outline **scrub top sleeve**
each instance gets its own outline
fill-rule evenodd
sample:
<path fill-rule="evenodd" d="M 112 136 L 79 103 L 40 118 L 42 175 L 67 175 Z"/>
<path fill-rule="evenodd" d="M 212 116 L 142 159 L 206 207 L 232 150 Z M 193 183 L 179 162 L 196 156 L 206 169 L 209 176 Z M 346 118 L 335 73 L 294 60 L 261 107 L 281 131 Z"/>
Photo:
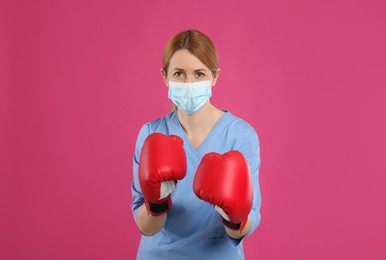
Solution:
<path fill-rule="evenodd" d="M 260 216 L 261 199 L 261 195 L 259 181 L 260 157 L 260 150 L 259 139 L 257 134 L 253 128 L 251 127 L 245 136 L 243 143 L 239 150 L 244 156 L 247 159 L 252 179 L 253 189 L 254 195 L 252 207 L 251 211 L 249 215 L 251 219 L 251 228 L 245 236 L 240 239 L 234 239 L 228 236 L 230 242 L 233 246 L 237 246 L 243 240 L 252 234 L 257 227 L 260 223 L 261 215 Z"/>
<path fill-rule="evenodd" d="M 140 206 L 144 203 L 144 198 L 140 187 L 138 174 L 139 160 L 141 151 L 145 140 L 150 133 L 149 125 L 145 124 L 141 129 L 138 135 L 136 143 L 135 150 L 133 158 L 133 180 L 131 188 L 132 194 L 132 204 L 131 206 L 133 215 L 136 223 L 137 223 L 138 210 Z"/>

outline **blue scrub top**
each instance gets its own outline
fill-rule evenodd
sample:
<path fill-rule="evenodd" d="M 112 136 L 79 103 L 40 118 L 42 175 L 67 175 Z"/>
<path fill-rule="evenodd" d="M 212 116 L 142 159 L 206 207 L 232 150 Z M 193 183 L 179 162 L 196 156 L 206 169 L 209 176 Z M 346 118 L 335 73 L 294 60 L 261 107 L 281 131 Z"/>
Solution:
<path fill-rule="evenodd" d="M 229 112 L 225 111 L 198 148 L 194 149 L 187 137 L 178 119 L 176 111 L 150 122 L 142 127 L 138 136 L 133 161 L 133 171 L 134 179 L 132 185 L 132 209 L 135 220 L 137 223 L 138 208 L 145 202 L 140 186 L 138 176 L 138 166 L 141 150 L 144 142 L 148 135 L 157 132 L 167 135 L 178 135 L 183 139 L 187 160 L 187 173 L 185 178 L 177 183 L 176 189 L 172 193 L 172 208 L 167 214 L 167 219 L 164 227 L 155 236 L 148 236 L 142 235 L 137 255 L 137 259 L 229 259 L 244 259 L 243 245 L 242 241 L 252 233 L 260 223 L 260 214 L 261 196 L 258 178 L 260 165 L 260 149 L 258 136 L 252 126 Z M 193 181 L 196 170 L 203 156 L 209 152 L 216 152 L 222 154 L 231 150 L 238 150 L 244 155 L 248 162 L 253 183 L 254 197 L 252 208 L 250 215 L 252 222 L 250 231 L 241 239 L 237 240 L 228 236 L 218 213 L 212 205 L 197 198 L 193 190 Z"/>

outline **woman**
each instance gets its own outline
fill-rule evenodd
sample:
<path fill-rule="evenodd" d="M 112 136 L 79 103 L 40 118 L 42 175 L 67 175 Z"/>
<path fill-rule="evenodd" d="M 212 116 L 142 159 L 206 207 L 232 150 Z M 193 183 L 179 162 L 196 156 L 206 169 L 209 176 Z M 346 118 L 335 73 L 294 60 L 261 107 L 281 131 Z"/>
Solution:
<path fill-rule="evenodd" d="M 196 30 L 187 30 L 177 34 L 167 44 L 164 51 L 161 74 L 168 89 L 168 96 L 173 102 L 173 111 L 165 116 L 145 124 L 141 129 L 136 143 L 136 148 L 133 160 L 133 170 L 134 178 L 132 186 L 133 201 L 132 206 L 133 214 L 138 227 L 143 234 L 136 259 L 244 259 L 242 241 L 252 233 L 260 223 L 260 211 L 261 200 L 258 176 L 260 165 L 260 150 L 258 136 L 249 124 L 225 110 L 220 110 L 210 103 L 211 89 L 216 83 L 221 71 L 218 67 L 217 51 L 211 40 L 204 34 Z"/>

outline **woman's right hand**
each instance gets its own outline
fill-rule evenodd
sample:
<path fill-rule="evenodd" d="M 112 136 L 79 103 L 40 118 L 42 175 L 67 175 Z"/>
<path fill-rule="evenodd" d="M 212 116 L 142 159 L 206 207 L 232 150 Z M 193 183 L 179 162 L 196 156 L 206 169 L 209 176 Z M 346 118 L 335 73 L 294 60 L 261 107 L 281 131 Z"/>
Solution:
<path fill-rule="evenodd" d="M 139 166 L 139 179 L 142 192 L 145 198 L 145 203 L 148 214 L 155 216 L 161 215 L 167 212 L 171 209 L 172 203 L 170 194 L 174 189 L 178 180 L 180 180 L 184 178 L 186 174 L 186 155 L 183 146 L 183 141 L 179 136 L 173 135 L 168 136 L 161 133 L 153 133 L 147 137 L 141 151 Z"/>

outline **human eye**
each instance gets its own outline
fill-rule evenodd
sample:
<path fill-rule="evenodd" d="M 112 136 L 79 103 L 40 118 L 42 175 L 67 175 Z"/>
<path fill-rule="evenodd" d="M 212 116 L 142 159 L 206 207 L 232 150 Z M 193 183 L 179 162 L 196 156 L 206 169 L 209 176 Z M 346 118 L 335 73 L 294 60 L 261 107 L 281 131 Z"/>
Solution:
<path fill-rule="evenodd" d="M 197 78 L 200 78 L 205 77 L 205 73 L 201 72 L 197 72 L 196 75 Z"/>
<path fill-rule="evenodd" d="M 173 77 L 178 78 L 182 78 L 184 75 L 184 73 L 180 71 L 176 71 L 173 75 Z"/>

